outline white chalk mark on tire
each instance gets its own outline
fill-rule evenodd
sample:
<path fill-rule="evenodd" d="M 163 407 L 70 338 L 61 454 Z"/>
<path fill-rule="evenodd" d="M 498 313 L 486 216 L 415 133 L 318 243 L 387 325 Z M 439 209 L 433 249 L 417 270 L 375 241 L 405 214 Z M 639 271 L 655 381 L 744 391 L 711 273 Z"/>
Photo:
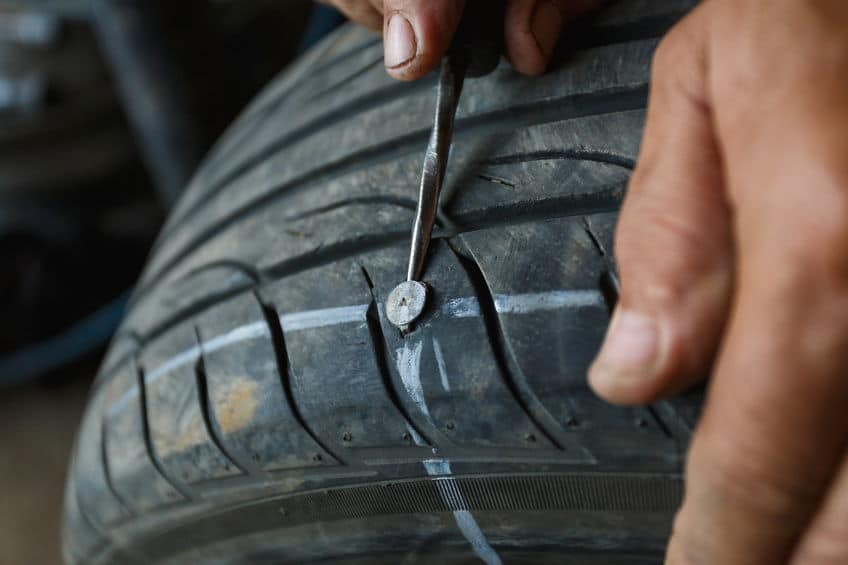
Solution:
<path fill-rule="evenodd" d="M 266 322 L 262 321 L 248 324 L 238 327 L 224 334 L 215 337 L 202 343 L 202 349 L 205 355 L 218 350 L 240 342 L 266 336 L 270 336 L 270 331 Z"/>
<path fill-rule="evenodd" d="M 368 305 L 361 305 L 315 310 L 280 315 L 280 322 L 283 330 L 291 332 L 355 322 L 365 322 Z"/>
<path fill-rule="evenodd" d="M 436 359 L 442 386 L 445 392 L 451 392 L 449 379 L 448 377 L 445 359 L 438 339 L 434 336 L 432 340 L 433 344 L 434 354 Z"/>
<path fill-rule="evenodd" d="M 538 311 L 553 310 L 563 308 L 572 308 L 604 306 L 605 302 L 601 293 L 596 290 L 562 290 L 537 293 L 513 295 L 494 295 L 495 308 L 497 312 L 507 314 L 524 314 Z"/>
<path fill-rule="evenodd" d="M 430 418 L 430 414 L 424 397 L 423 388 L 420 379 L 420 362 L 423 344 L 420 340 L 411 345 L 408 341 L 404 343 L 403 347 L 396 350 L 396 364 L 405 389 L 408 395 L 423 414 Z"/>
<path fill-rule="evenodd" d="M 457 318 L 462 318 L 479 317 L 481 314 L 479 303 L 476 297 L 462 297 L 449 300 L 441 306 L 441 312 L 448 317 Z"/>
<path fill-rule="evenodd" d="M 422 461 L 429 476 L 436 477 L 446 477 L 436 481 L 437 487 L 446 506 L 452 509 L 452 513 L 457 526 L 471 546 L 475 554 L 487 565 L 502 565 L 502 560 L 486 538 L 484 533 L 470 511 L 466 510 L 467 506 L 461 492 L 452 475 L 449 461 L 436 459 Z"/>

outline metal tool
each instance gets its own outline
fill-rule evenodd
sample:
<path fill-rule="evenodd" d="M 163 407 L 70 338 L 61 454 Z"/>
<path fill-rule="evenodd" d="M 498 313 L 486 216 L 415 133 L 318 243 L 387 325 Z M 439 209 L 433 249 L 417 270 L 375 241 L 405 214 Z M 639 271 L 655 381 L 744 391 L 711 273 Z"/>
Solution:
<path fill-rule="evenodd" d="M 396 287 L 387 298 L 386 313 L 389 321 L 403 331 L 408 331 L 412 323 L 420 317 L 426 305 L 428 289 L 421 279 L 438 208 L 440 194 L 449 158 L 456 112 L 465 77 L 478 77 L 488 74 L 497 67 L 502 49 L 504 1 L 500 0 L 469 0 L 451 46 L 441 64 L 437 94 L 435 119 L 425 156 L 419 190 L 418 204 L 412 234 L 407 280 Z"/>

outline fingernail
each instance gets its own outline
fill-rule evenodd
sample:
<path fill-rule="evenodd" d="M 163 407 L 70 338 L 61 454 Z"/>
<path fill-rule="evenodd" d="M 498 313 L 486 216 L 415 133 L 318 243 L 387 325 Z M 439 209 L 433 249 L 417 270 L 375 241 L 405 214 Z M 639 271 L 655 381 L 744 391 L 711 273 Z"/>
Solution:
<path fill-rule="evenodd" d="M 542 53 L 546 59 L 550 57 L 557 42 L 562 28 L 562 15 L 560 11 L 553 3 L 548 0 L 541 0 L 537 5 L 534 10 L 531 23 L 531 31 Z"/>
<path fill-rule="evenodd" d="M 600 388 L 606 388 L 624 380 L 650 378 L 656 375 L 662 367 L 662 338 L 659 325 L 654 318 L 628 310 L 617 310 L 612 321 L 602 348 L 591 370 L 592 383 Z"/>
<path fill-rule="evenodd" d="M 390 17 L 387 27 L 385 36 L 384 57 L 384 63 L 387 68 L 394 68 L 404 65 L 415 57 L 417 50 L 417 45 L 414 31 L 408 20 L 399 14 L 395 14 Z"/>

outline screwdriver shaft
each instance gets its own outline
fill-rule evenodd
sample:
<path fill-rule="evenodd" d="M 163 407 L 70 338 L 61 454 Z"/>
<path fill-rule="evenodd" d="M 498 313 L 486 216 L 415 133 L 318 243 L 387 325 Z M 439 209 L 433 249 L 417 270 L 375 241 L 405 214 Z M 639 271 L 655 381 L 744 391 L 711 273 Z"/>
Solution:
<path fill-rule="evenodd" d="M 442 61 L 438 86 L 434 124 L 426 152 L 420 185 L 418 203 L 412 237 L 407 281 L 419 281 L 422 274 L 433 226 L 435 222 L 439 201 L 439 197 L 447 166 L 453 133 L 456 110 L 464 81 L 465 67 L 452 62 L 450 57 L 445 57 Z"/>

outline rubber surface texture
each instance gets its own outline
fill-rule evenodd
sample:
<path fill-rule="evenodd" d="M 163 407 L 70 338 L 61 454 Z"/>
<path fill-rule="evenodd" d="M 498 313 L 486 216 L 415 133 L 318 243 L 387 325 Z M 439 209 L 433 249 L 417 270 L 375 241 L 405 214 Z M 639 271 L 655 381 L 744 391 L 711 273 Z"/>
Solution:
<path fill-rule="evenodd" d="M 76 445 L 66 491 L 64 545 L 67 563 L 658 563 L 681 492 L 681 463 L 700 405 L 699 393 L 641 408 L 615 408 L 592 396 L 585 373 L 605 331 L 617 288 L 612 242 L 617 212 L 640 142 L 651 57 L 660 36 L 695 3 L 690 0 L 634 0 L 614 3 L 567 34 L 547 75 L 532 79 L 516 75 L 505 62 L 489 77 L 467 81 L 458 112 L 455 142 L 425 279 L 434 292 L 413 332 L 403 337 L 384 317 L 385 297 L 404 276 L 418 179 L 433 113 L 435 77 L 410 84 L 394 82 L 383 72 L 380 42 L 365 31 L 348 25 L 317 46 L 264 91 L 211 152 L 167 223 L 133 297 L 132 305 L 96 379 Z"/>

